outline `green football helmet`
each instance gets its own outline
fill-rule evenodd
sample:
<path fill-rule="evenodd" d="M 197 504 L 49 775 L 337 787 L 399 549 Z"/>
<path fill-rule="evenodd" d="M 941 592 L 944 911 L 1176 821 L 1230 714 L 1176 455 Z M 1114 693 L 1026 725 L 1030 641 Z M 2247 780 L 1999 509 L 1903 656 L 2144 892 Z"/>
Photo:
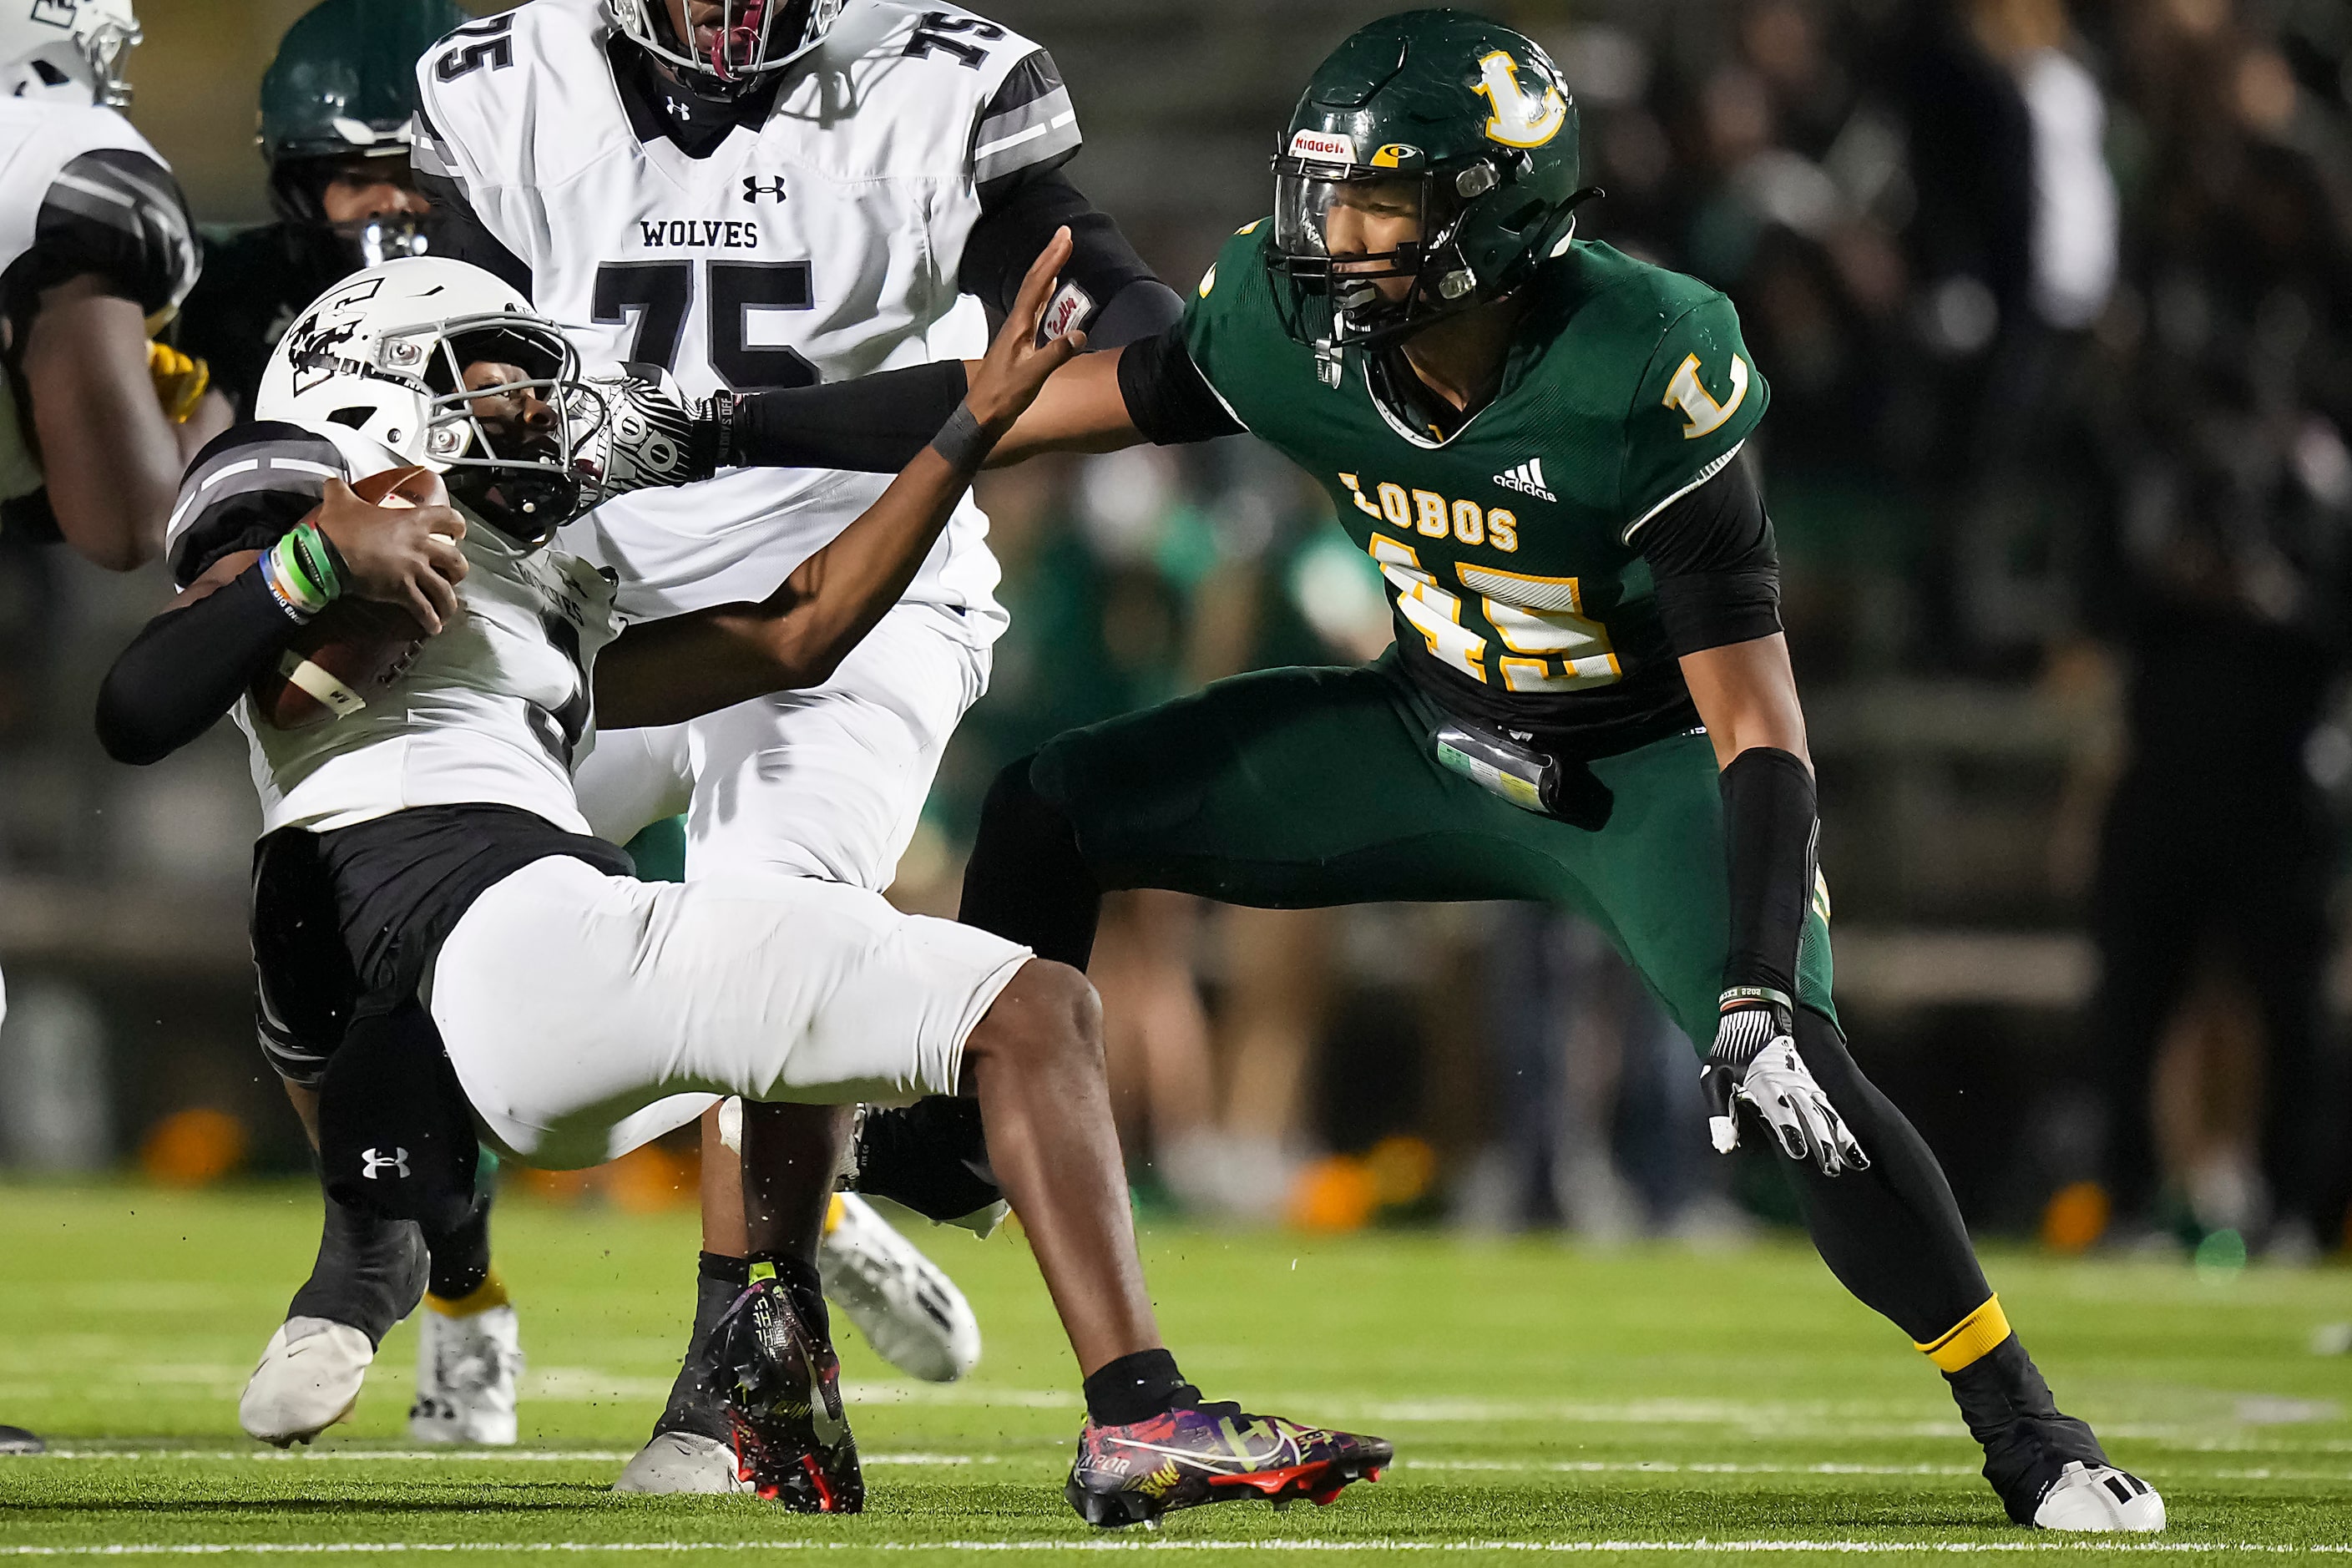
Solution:
<path fill-rule="evenodd" d="M 1509 294 L 1573 238 L 1575 206 L 1599 192 L 1580 187 L 1579 123 L 1574 100 L 1557 68 L 1535 42 L 1500 24 L 1456 10 L 1421 10 L 1379 19 L 1350 35 L 1314 74 L 1289 122 L 1284 147 L 1275 160 L 1276 203 L 1268 260 L 1293 337 L 1325 347 L 1392 342 L 1437 319 Z M 1369 202 L 1390 213 L 1418 209 L 1420 238 L 1381 252 L 1332 254 L 1328 237 L 1332 208 Z M 1402 299 L 1391 300 L 1376 286 L 1378 279 L 1412 279 Z"/>
<path fill-rule="evenodd" d="M 258 141 L 269 170 L 272 207 L 289 223 L 323 229 L 331 226 L 320 205 L 321 192 L 334 173 L 359 159 L 407 165 L 416 100 L 415 63 L 436 40 L 476 18 L 455 0 L 323 0 L 289 27 L 262 80 Z M 359 226 L 378 232 L 340 235 L 354 266 L 424 251 L 421 230 L 413 219 L 374 220 Z"/>

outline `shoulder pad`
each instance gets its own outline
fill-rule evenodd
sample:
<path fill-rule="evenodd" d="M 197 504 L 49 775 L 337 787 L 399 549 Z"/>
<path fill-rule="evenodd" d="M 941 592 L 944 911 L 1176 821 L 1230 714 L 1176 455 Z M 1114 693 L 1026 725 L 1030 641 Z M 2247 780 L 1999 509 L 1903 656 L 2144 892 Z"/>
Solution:
<path fill-rule="evenodd" d="M 1729 462 L 1763 416 L 1770 394 L 1741 336 L 1736 311 L 1727 299 L 1708 289 L 1695 301 L 1666 296 L 1662 311 L 1682 306 L 1659 330 L 1628 409 L 1621 499 L 1626 540 L 1663 507 L 1711 477 Z"/>
<path fill-rule="evenodd" d="M 612 30 L 598 6 L 573 0 L 540 0 L 458 27 L 420 56 L 416 67 L 420 118 L 417 165 L 427 173 L 445 174 L 464 187 L 528 187 L 560 182 L 629 132 L 604 49 Z"/>
<path fill-rule="evenodd" d="M 182 193 L 171 174 L 153 156 L 131 149 L 110 148 L 83 153 L 59 170 L 45 195 L 36 225 L 32 275 L 23 281 L 36 289 L 83 274 L 98 276 L 115 295 L 136 302 L 151 319 L 167 320 L 194 284 L 201 266 L 200 251 Z"/>
<path fill-rule="evenodd" d="M 320 502 L 328 478 L 352 479 L 354 471 L 337 441 L 322 432 L 289 422 L 258 421 L 236 426 L 208 444 L 191 464 L 166 528 L 165 553 L 175 583 L 184 587 L 222 557 L 242 550 L 265 549 L 291 529 Z"/>

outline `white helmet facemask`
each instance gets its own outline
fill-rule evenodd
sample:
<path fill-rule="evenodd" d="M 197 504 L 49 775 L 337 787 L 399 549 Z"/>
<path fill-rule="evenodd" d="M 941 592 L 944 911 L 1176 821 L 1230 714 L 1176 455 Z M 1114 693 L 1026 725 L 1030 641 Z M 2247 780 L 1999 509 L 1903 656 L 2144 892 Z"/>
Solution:
<path fill-rule="evenodd" d="M 374 441 L 401 461 L 444 474 L 453 500 L 520 547 L 534 547 L 583 508 L 574 447 L 604 422 L 604 399 L 581 375 L 578 353 L 559 326 L 531 312 L 520 295 L 490 274 L 464 263 L 429 257 L 397 259 L 360 272 L 320 297 L 285 333 L 265 372 L 255 406 L 256 418 L 342 426 Z"/>
<path fill-rule="evenodd" d="M 614 24 L 623 34 L 663 61 L 732 89 L 784 68 L 824 43 L 849 0 L 719 0 L 719 15 L 707 47 L 701 41 L 702 29 L 688 24 L 687 38 L 678 37 L 668 13 L 669 0 L 608 0 Z"/>

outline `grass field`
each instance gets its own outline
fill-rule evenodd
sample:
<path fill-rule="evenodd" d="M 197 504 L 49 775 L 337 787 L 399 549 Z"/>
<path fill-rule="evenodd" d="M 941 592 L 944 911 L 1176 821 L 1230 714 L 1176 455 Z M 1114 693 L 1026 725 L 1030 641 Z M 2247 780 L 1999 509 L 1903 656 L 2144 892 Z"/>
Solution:
<path fill-rule="evenodd" d="M 0 1187 L 0 1418 L 44 1432 L 53 1456 L 0 1459 L 0 1560 L 215 1557 L 229 1563 L 331 1552 L 370 1563 L 752 1561 L 814 1551 L 830 1562 L 1065 1562 L 1086 1549 L 1227 1558 L 1524 1562 L 1531 1552 L 1673 1563 L 1865 1553 L 1923 1563 L 1967 1552 L 2013 1561 L 2263 1560 L 2352 1552 L 2352 1361 L 2312 1352 L 2315 1328 L 2352 1317 L 2352 1277 L 2340 1270 L 2201 1278 L 2184 1267 L 1994 1258 L 2004 1299 L 2068 1407 L 2095 1422 L 2116 1456 L 2167 1492 L 2174 1528 L 2119 1551 L 2007 1529 L 1936 1374 L 1893 1331 L 1850 1301 L 1798 1245 L 1709 1257 L 1666 1251 L 1574 1252 L 1543 1239 L 1475 1248 L 1436 1236 L 1379 1234 L 1333 1240 L 1155 1229 L 1146 1246 L 1171 1344 L 1211 1394 L 1391 1436 L 1401 1458 L 1389 1478 L 1324 1510 L 1236 1505 L 1173 1517 L 1160 1532 L 1093 1536 L 1068 1514 L 1058 1492 L 1079 1415 L 1074 1373 L 1021 1243 L 924 1232 L 972 1298 L 989 1338 L 979 1373 L 944 1389 L 895 1380 L 860 1344 L 844 1346 L 871 1500 L 860 1519 L 804 1520 L 745 1499 L 625 1499 L 604 1490 L 667 1392 L 690 1297 L 693 1221 L 510 1204 L 498 1221 L 501 1263 L 525 1316 L 523 1447 L 498 1452 L 416 1453 L 404 1436 L 414 1338 L 396 1331 L 352 1423 L 291 1458 L 248 1443 L 235 1429 L 235 1394 L 309 1260 L 317 1200 L 292 1185 L 191 1196 L 130 1187 Z"/>

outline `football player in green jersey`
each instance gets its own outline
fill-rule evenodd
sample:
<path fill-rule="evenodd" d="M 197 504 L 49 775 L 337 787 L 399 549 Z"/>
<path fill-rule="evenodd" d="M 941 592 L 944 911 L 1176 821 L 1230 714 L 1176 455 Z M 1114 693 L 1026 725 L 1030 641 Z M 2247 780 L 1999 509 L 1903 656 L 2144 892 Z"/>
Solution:
<path fill-rule="evenodd" d="M 1312 907 L 1379 900 L 1537 900 L 1580 911 L 1606 931 L 1700 1049 L 1716 1146 L 1737 1147 L 1744 1108 L 1782 1152 L 1812 1238 L 1841 1282 L 1901 1328 L 1944 1373 L 2013 1521 L 2071 1531 L 2160 1530 L 2161 1498 L 2109 1461 L 2087 1425 L 2060 1413 L 1985 1279 L 1944 1176 L 1922 1139 L 1848 1055 L 1832 1000 L 1827 894 L 1815 868 L 1816 799 L 1802 715 L 1781 630 L 1773 533 L 1741 453 L 1770 395 L 1719 292 L 1573 235 L 1580 189 L 1576 109 L 1554 65 L 1518 33 L 1459 11 L 1418 11 L 1360 29 L 1314 74 L 1276 159 L 1276 211 L 1229 240 L 1176 328 L 1060 369 L 993 458 L 1255 434 L 1314 474 L 1388 584 L 1397 646 L 1366 667 L 1267 670 L 1057 738 L 1004 771 L 990 792 L 965 886 L 962 919 L 1083 967 L 1104 890 L 1159 887 L 1257 907 Z M 718 404 L 703 412 L 702 462 L 812 461 L 810 431 L 852 425 L 879 467 L 936 421 L 950 394 L 899 374 Z M 842 441 L 828 466 L 859 466 Z"/>
<path fill-rule="evenodd" d="M 1312 472 L 1385 577 L 1398 626 L 1395 648 L 1364 668 L 1270 670 L 1055 739 L 998 779 L 967 879 L 963 918 L 1083 964 L 1101 890 L 1168 887 L 1242 904 L 1302 906 L 1399 900 L 1534 899 L 1576 909 L 1603 929 L 1701 1049 L 1716 1146 L 1737 1146 L 1744 1105 L 1781 1150 L 1822 1256 L 1857 1297 L 1895 1321 L 1946 1374 L 2010 1517 L 2021 1524 L 2092 1531 L 2160 1529 L 2161 1499 L 2108 1461 L 2087 1425 L 2061 1414 L 1986 1282 L 1947 1184 L 1927 1145 L 1847 1054 L 1832 1000 L 1827 894 L 1815 868 L 1816 802 L 1803 719 L 1778 616 L 1778 570 L 1769 522 L 1740 451 L 1769 404 L 1729 302 L 1706 285 L 1573 237 L 1579 169 L 1576 110 L 1559 72 L 1531 41 L 1464 12 L 1421 11 L 1378 21 L 1349 38 L 1312 78 L 1276 159 L 1276 212 L 1229 241 L 1179 326 L 1164 336 L 1071 363 L 997 454 L 1254 433 Z"/>

